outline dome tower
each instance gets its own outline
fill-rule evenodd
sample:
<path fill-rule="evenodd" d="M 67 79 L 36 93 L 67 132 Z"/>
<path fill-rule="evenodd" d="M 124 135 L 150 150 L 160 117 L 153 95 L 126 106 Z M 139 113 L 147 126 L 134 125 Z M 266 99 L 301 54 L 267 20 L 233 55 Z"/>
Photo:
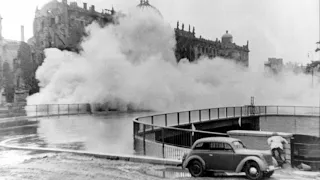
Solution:
<path fill-rule="evenodd" d="M 225 44 L 233 43 L 233 36 L 227 32 L 229 31 L 227 29 L 226 34 L 223 35 L 221 39 L 222 39 L 222 43 Z"/>
<path fill-rule="evenodd" d="M 140 4 L 137 5 L 137 7 L 143 10 L 147 10 L 147 11 L 151 10 L 155 12 L 161 16 L 162 18 L 162 15 L 158 9 L 153 6 L 149 3 L 149 0 L 140 0 Z"/>

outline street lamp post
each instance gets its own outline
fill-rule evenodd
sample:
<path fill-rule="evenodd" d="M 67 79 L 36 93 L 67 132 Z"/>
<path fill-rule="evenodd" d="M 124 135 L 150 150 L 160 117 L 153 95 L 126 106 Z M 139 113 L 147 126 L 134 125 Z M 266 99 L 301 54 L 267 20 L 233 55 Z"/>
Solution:
<path fill-rule="evenodd" d="M 319 13 L 319 31 L 318 29 L 319 33 L 319 41 L 317 43 L 317 47 L 316 52 L 320 51 L 320 0 L 319 1 L 319 11 L 318 9 Z M 320 91 L 319 93 L 319 138 L 320 136 Z M 320 56 L 319 57 L 320 59 Z"/>

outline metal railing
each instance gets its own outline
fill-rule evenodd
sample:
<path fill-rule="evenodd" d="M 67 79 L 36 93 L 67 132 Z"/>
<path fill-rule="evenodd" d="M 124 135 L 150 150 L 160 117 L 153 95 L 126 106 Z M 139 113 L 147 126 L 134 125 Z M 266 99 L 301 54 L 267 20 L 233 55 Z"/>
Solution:
<path fill-rule="evenodd" d="M 171 127 L 165 127 L 153 125 L 149 125 L 144 123 L 138 122 L 134 122 L 134 145 L 136 154 L 173 159 L 180 159 L 184 153 L 188 152 L 193 143 L 197 140 L 205 137 L 222 136 L 224 137 L 229 136 L 223 133 L 215 133 L 203 131 L 195 131 L 187 129 L 182 129 Z"/>
<path fill-rule="evenodd" d="M 229 107 L 213 108 L 176 112 L 161 114 L 157 114 L 149 116 L 139 117 L 133 120 L 134 134 L 134 147 L 137 154 L 174 159 L 181 159 L 184 152 L 188 152 L 193 143 L 198 139 L 206 137 L 221 136 L 228 136 L 227 134 L 221 133 L 216 133 L 192 129 L 192 124 L 215 120 L 223 120 L 233 118 L 237 118 L 255 116 L 270 115 L 319 116 L 319 107 L 293 106 L 239 106 L 237 107 Z M 190 129 L 176 128 L 180 126 L 185 126 Z"/>
<path fill-rule="evenodd" d="M 0 115 L 2 118 L 7 117 L 19 117 L 23 116 L 34 117 L 51 116 L 60 115 L 69 115 L 82 114 L 91 113 L 91 109 L 90 104 L 43 104 L 41 105 L 29 105 L 23 106 L 25 105 L 12 106 L 8 106 L 7 109 L 3 109 Z"/>

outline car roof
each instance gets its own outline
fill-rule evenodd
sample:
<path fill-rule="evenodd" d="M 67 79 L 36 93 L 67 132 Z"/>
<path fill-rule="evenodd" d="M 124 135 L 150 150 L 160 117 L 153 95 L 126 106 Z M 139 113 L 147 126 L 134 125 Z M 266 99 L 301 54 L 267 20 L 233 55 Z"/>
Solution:
<path fill-rule="evenodd" d="M 207 138 L 198 139 L 196 142 L 198 143 L 201 142 L 226 142 L 230 143 L 234 141 L 240 141 L 239 139 L 228 137 L 209 137 Z"/>

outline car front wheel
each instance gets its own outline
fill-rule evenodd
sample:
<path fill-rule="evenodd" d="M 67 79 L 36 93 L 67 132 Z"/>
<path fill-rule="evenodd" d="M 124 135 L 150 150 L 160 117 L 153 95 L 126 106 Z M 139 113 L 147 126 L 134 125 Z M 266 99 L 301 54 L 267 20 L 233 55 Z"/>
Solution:
<path fill-rule="evenodd" d="M 204 169 L 202 163 L 197 160 L 193 160 L 188 167 L 188 169 L 190 173 L 193 177 L 202 177 L 204 174 Z"/>
<path fill-rule="evenodd" d="M 248 179 L 253 180 L 259 180 L 263 178 L 263 173 L 260 169 L 259 165 L 255 162 L 252 161 L 247 163 L 246 162 L 245 173 Z"/>

